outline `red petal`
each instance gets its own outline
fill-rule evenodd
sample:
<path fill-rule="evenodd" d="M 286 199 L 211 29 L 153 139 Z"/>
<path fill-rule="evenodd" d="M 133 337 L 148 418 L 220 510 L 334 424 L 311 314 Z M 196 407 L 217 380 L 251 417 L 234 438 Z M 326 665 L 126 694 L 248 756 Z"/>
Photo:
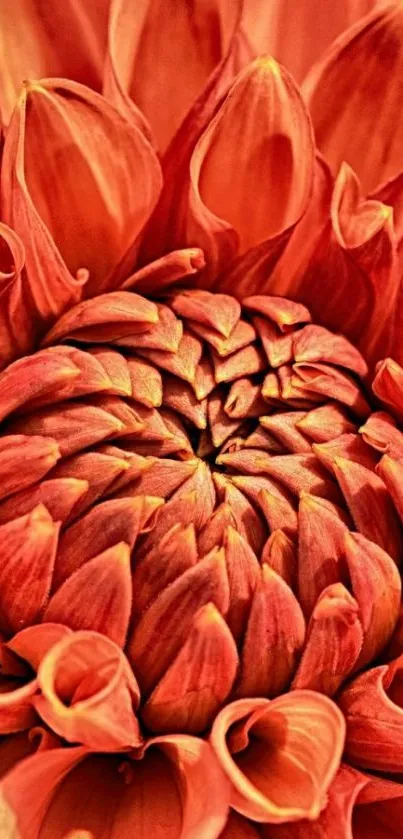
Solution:
<path fill-rule="evenodd" d="M 0 601 L 1 625 L 3 630 L 11 634 L 39 620 L 47 600 L 52 578 L 57 546 L 59 526 L 53 522 L 45 507 L 40 505 L 28 515 L 12 521 L 0 527 L 0 538 L 2 546 L 0 573 L 0 586 L 1 590 Z"/>
<path fill-rule="evenodd" d="M 105 0 L 97 0 L 84 8 L 77 2 L 70 3 L 62 10 L 58 2 L 45 3 L 19 0 L 11 8 L 1 8 L 0 25 L 3 36 L 3 53 L 1 73 L 4 81 L 0 103 L 0 108 L 4 121 L 8 122 L 22 83 L 29 76 L 36 79 L 46 76 L 72 78 L 98 90 L 102 84 L 104 54 L 106 49 L 108 4 Z M 13 55 L 12 61 L 6 58 Z"/>
<path fill-rule="evenodd" d="M 351 433 L 356 431 L 356 427 L 351 420 L 344 408 L 337 403 L 331 403 L 315 408 L 307 413 L 304 418 L 298 422 L 298 426 L 312 441 L 320 443 L 330 441 L 343 434 Z"/>
<path fill-rule="evenodd" d="M 38 712 L 51 728 L 70 742 L 83 744 L 98 751 L 118 751 L 139 745 L 141 741 L 137 722 L 134 713 L 139 701 L 139 690 L 129 665 L 120 649 L 106 637 L 93 632 L 76 632 L 52 647 L 41 663 L 38 674 L 42 694 L 35 699 L 35 706 Z"/>
<path fill-rule="evenodd" d="M 291 27 L 288 11 L 281 0 L 273 0 L 263 13 L 259 0 L 248 0 L 244 7 L 243 25 L 253 45 L 259 53 L 269 53 L 287 66 L 299 83 L 301 83 L 310 67 L 318 60 L 327 46 L 331 44 L 336 37 L 373 7 L 375 0 L 359 0 L 352 3 L 347 0 L 333 5 L 330 9 L 316 3 L 316 0 L 306 0 L 301 8 L 293 8 L 293 18 Z M 311 36 L 315 31 L 315 37 Z"/>
<path fill-rule="evenodd" d="M 242 29 L 238 28 L 231 40 L 226 55 L 210 78 L 201 95 L 195 102 L 169 146 L 163 160 L 164 176 L 164 185 L 161 197 L 147 230 L 142 250 L 141 260 L 143 265 L 163 253 L 167 253 L 174 248 L 183 247 L 183 239 L 187 222 L 190 163 L 197 140 L 208 126 L 235 76 L 254 56 Z M 197 281 L 198 287 L 206 287 L 204 273 Z"/>
<path fill-rule="evenodd" d="M 195 615 L 184 644 L 147 701 L 142 712 L 142 718 L 147 726 L 153 731 L 185 731 L 192 734 L 204 732 L 212 722 L 215 715 L 230 693 L 238 667 L 238 656 L 235 643 L 225 621 L 212 603 L 208 603 Z"/>
<path fill-rule="evenodd" d="M 133 603 L 132 617 L 138 618 L 157 596 L 171 583 L 178 578 L 188 569 L 194 566 L 198 560 L 198 556 L 195 530 L 193 524 L 184 527 L 176 523 L 157 544 L 154 548 L 146 552 L 145 556 L 135 560 L 135 565 L 132 582 L 134 596 Z M 204 555 L 208 549 L 200 553 Z"/>
<path fill-rule="evenodd" d="M 402 13 L 399 5 L 392 4 L 374 11 L 370 16 L 359 22 L 338 39 L 312 71 L 304 85 L 304 90 L 314 122 L 316 139 L 319 148 L 336 171 L 343 161 L 347 161 L 358 174 L 367 193 L 401 171 L 400 147 L 398 139 L 400 127 L 399 118 L 400 88 L 397 81 L 402 63 Z M 372 128 L 375 119 L 377 126 L 377 141 L 373 139 Z M 383 95 L 386 85 L 388 89 L 388 98 Z M 357 112 L 361 116 L 357 123 Z"/>
<path fill-rule="evenodd" d="M 0 498 L 4 498 L 18 491 L 35 484 L 43 478 L 57 462 L 60 457 L 60 450 L 55 440 L 47 437 L 16 435 L 6 435 L 0 441 L 0 474 L 1 478 L 0 489 Z"/>
<path fill-rule="evenodd" d="M 54 318 L 80 298 L 82 285 L 89 276 L 85 293 L 93 293 L 112 286 L 125 272 L 123 261 L 133 257 L 136 238 L 156 203 L 161 185 L 159 164 L 152 149 L 140 131 L 126 122 L 103 98 L 77 83 L 60 80 L 45 80 L 40 83 L 27 83 L 10 125 L 3 153 L 2 203 L 4 218 L 23 239 L 26 250 L 27 277 L 36 313 L 45 323 Z M 120 148 L 121 166 L 115 164 L 114 149 Z M 135 191 L 127 191 L 128 178 L 138 185 Z M 49 196 L 58 193 L 57 212 Z M 101 236 L 103 246 L 97 247 Z"/>
<path fill-rule="evenodd" d="M 224 551 L 216 549 L 184 573 L 162 592 L 144 613 L 129 640 L 128 655 L 145 693 L 155 686 L 179 650 L 187 636 L 195 614 L 206 603 L 213 602 L 221 613 L 227 613 L 229 602 L 229 590 Z"/>
<path fill-rule="evenodd" d="M 80 568 L 89 560 L 120 542 L 124 542 L 132 549 L 139 534 L 144 528 L 155 511 L 160 505 L 160 500 L 146 496 L 142 496 L 135 498 L 127 497 L 106 501 L 96 506 L 63 533 L 59 545 L 55 570 L 54 587 L 58 587 L 63 582 L 75 571 Z"/>
<path fill-rule="evenodd" d="M 298 576 L 298 594 L 299 600 L 306 615 L 310 615 L 320 594 L 328 586 L 341 580 L 341 570 L 340 563 L 343 553 L 343 539 L 347 529 L 346 525 L 340 520 L 328 506 L 325 500 L 303 493 L 300 500 L 299 517 Z"/>
<path fill-rule="evenodd" d="M 292 591 L 280 576 L 267 565 L 263 565 L 261 581 L 256 590 L 252 602 L 241 658 L 241 673 L 236 692 L 239 697 L 265 696 L 274 697 L 286 690 L 294 673 L 297 661 L 303 646 L 305 637 L 305 623 L 302 611 Z"/>
<path fill-rule="evenodd" d="M 307 818 L 316 819 L 326 803 L 327 790 L 338 768 L 344 743 L 345 727 L 343 717 L 336 705 L 326 697 L 312 691 L 295 691 L 273 700 L 258 699 L 240 700 L 229 705 L 220 712 L 213 726 L 211 740 L 217 756 L 232 785 L 231 804 L 236 810 L 253 819 L 274 824 Z"/>
<path fill-rule="evenodd" d="M 200 92 L 209 76 L 227 48 L 228 40 L 237 22 L 239 3 L 221 5 L 217 2 L 210 2 L 207 7 L 202 3 L 197 3 L 190 14 L 185 2 L 178 2 L 173 14 L 162 1 L 156 0 L 136 9 L 135 14 L 127 0 L 115 0 L 112 4 L 109 31 L 109 48 L 105 80 L 105 93 L 118 108 L 132 120 L 137 119 L 131 100 L 136 103 L 151 125 L 161 151 L 165 149 L 189 108 Z M 157 54 L 159 58 L 157 67 L 154 59 Z"/>
<path fill-rule="evenodd" d="M 159 311 L 155 303 L 134 293 L 119 291 L 100 295 L 88 301 L 83 301 L 72 307 L 60 317 L 45 337 L 43 343 L 47 345 L 70 338 L 86 342 L 97 341 L 101 342 L 104 335 L 106 340 L 112 340 L 122 337 L 127 334 L 131 335 L 148 329 L 159 322 Z M 108 331 L 107 336 L 103 331 L 106 327 Z"/>
<path fill-rule="evenodd" d="M 196 273 L 206 266 L 203 251 L 198 248 L 186 248 L 169 253 L 150 263 L 141 268 L 124 282 L 122 289 L 135 289 L 141 293 L 149 294 L 154 293 L 161 294 L 162 290 L 185 278 Z"/>
<path fill-rule="evenodd" d="M 352 586 L 352 592 L 360 608 L 360 617 L 364 633 L 364 639 L 362 649 L 357 664 L 357 669 L 360 669 L 378 656 L 390 639 L 398 619 L 401 594 L 401 584 L 400 575 L 393 560 L 380 548 L 358 533 L 346 533 L 344 540 L 344 551 Z"/>
<path fill-rule="evenodd" d="M 346 756 L 353 763 L 363 767 L 386 772 L 402 773 L 403 769 L 402 748 L 402 686 L 403 656 L 388 664 L 380 666 L 361 674 L 344 690 L 339 699 L 339 703 L 347 722 Z"/>
<path fill-rule="evenodd" d="M 113 640 L 117 645 L 123 647 L 128 629 L 132 597 L 130 570 L 130 551 L 129 546 L 121 542 L 88 562 L 69 577 L 53 596 L 47 606 L 42 620 L 64 624 L 74 630 L 91 630 L 99 632 Z"/>
<path fill-rule="evenodd" d="M 226 267 L 238 244 L 241 253 L 270 240 L 294 225 L 305 209 L 312 183 L 313 148 L 310 124 L 304 105 L 288 73 L 270 58 L 259 58 L 239 75 L 223 104 L 196 146 L 191 163 L 191 190 L 186 235 L 189 240 L 197 241 L 210 256 L 211 273 Z M 270 173 L 263 189 L 261 177 L 262 166 Z M 235 183 L 233 177 L 235 159 L 238 176 Z M 284 182 L 289 187 L 284 191 Z"/>
<path fill-rule="evenodd" d="M 394 558 L 396 562 L 400 562 L 402 551 L 402 541 L 399 521 L 385 485 L 381 479 L 376 474 L 360 464 L 341 458 L 336 457 L 334 461 L 334 469 L 339 483 L 355 523 L 360 532 L 369 539 L 379 545 Z"/>
<path fill-rule="evenodd" d="M 383 402 L 389 406 L 400 420 L 403 416 L 403 370 L 392 358 L 388 358 L 377 365 L 376 375 L 372 384 L 372 388 L 376 396 Z"/>
<path fill-rule="evenodd" d="M 1 344 L 0 357 L 0 368 L 4 367 L 9 361 L 24 354 L 33 346 L 35 339 L 35 325 L 32 321 L 30 310 L 29 301 L 23 292 L 25 276 L 23 271 L 25 263 L 25 250 L 21 240 L 13 230 L 0 222 L 0 277 L 1 281 L 0 300 L 0 340 Z"/>
<path fill-rule="evenodd" d="M 326 588 L 318 598 L 308 626 L 308 634 L 304 652 L 293 683 L 293 688 L 308 688 L 330 696 L 334 695 L 355 666 L 361 650 L 363 639 L 363 632 L 360 620 L 358 604 L 343 585 L 336 583 Z"/>
<path fill-rule="evenodd" d="M 297 558 L 295 545 L 292 541 L 281 529 L 273 530 L 264 547 L 261 558 L 261 562 L 268 565 L 281 576 L 288 585 L 293 589 L 295 585 L 297 568 Z"/>
<path fill-rule="evenodd" d="M 229 627 L 236 641 L 243 636 L 255 590 L 258 585 L 260 576 L 259 564 L 256 556 L 246 541 L 232 526 L 228 526 L 224 539 L 225 555 L 229 585 L 230 603 L 226 618 Z"/>
<path fill-rule="evenodd" d="M 386 453 L 392 457 L 403 457 L 403 433 L 399 431 L 390 415 L 380 411 L 372 413 L 364 425 L 359 428 L 359 432 L 367 444 L 371 446 L 377 451 L 382 453 Z"/>

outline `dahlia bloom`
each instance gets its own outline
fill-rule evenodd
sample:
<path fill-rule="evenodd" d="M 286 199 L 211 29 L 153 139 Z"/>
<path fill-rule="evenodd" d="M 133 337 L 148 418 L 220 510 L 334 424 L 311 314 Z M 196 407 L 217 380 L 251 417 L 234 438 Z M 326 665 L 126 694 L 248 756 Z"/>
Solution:
<path fill-rule="evenodd" d="M 400 569 L 403 551 L 403 364 L 401 321 L 403 169 L 400 157 L 401 83 L 403 68 L 403 5 L 344 3 L 310 46 L 298 24 L 289 32 L 283 4 L 275 2 L 266 18 L 257 3 L 101 0 L 89 5 L 22 0 L 0 14 L 1 42 L 11 61 L 3 64 L 0 97 L 2 111 L 0 261 L 0 836 L 9 839 L 227 839 L 391 839 L 399 836 L 403 815 L 403 623 Z M 317 13 L 309 1 L 300 4 L 303 25 Z M 329 39 L 351 24 L 309 70 Z"/>

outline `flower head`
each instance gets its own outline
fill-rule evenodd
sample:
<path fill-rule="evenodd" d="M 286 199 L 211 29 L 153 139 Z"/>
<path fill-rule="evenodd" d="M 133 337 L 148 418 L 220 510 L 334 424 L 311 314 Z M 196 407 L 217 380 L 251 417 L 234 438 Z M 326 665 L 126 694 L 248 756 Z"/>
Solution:
<path fill-rule="evenodd" d="M 402 671 L 403 374 L 399 330 L 401 315 L 401 175 L 394 117 L 400 89 L 402 11 L 398 5 L 376 10 L 340 37 L 299 88 L 281 59 L 281 36 L 270 56 L 255 57 L 258 34 L 252 24 L 254 4 L 231 4 L 143 3 L 135 11 L 126 0 L 112 0 L 106 31 L 99 13 L 86 64 L 57 62 L 35 4 L 26 14 L 41 34 L 34 52 L 45 79 L 26 82 L 10 108 L 21 65 L 8 75 L 1 170 L 0 451 L 0 822 L 8 839 L 110 839 L 153 833 L 157 839 L 304 839 L 309 836 L 350 839 L 390 835 L 401 809 Z M 390 95 L 384 97 L 374 79 L 383 74 L 392 45 Z M 374 143 L 366 140 L 375 102 L 381 127 Z M 75 26 L 81 18 L 84 53 L 89 31 L 77 4 L 71 4 Z M 180 60 L 172 65 L 173 34 L 181 40 Z M 350 143 L 351 125 L 361 108 L 363 116 Z M 300 77 L 308 56 L 291 68 Z M 345 96 L 357 76 L 354 102 Z M 98 59 L 107 49 L 102 79 Z M 362 57 L 371 56 L 371 76 Z"/>

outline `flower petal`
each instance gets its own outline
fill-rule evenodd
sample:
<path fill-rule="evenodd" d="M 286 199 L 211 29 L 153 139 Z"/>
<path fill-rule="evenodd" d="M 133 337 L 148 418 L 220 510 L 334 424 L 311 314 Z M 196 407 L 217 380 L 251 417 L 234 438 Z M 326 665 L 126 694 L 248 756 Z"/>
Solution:
<path fill-rule="evenodd" d="M 294 84 L 286 71 L 269 58 L 259 58 L 239 75 L 220 109 L 199 141 L 192 156 L 190 201 L 186 226 L 186 236 L 189 241 L 198 241 L 209 255 L 211 264 L 209 277 L 224 269 L 236 250 L 241 254 L 271 240 L 293 226 L 302 214 L 308 201 L 312 181 L 313 147 L 309 119 Z M 238 174 L 235 184 L 233 178 L 235 159 Z M 262 168 L 267 174 L 263 187 L 261 176 Z M 237 288 L 239 294 L 246 294 L 246 289 Z M 235 287 L 228 282 L 228 290 Z M 284 192 L 284 182 L 289 187 Z"/>
<path fill-rule="evenodd" d="M 346 533 L 344 539 L 344 554 L 351 582 L 351 589 L 360 609 L 360 617 L 364 634 L 363 644 L 357 664 L 357 669 L 360 669 L 378 656 L 390 639 L 398 619 L 401 594 L 401 581 L 399 572 L 392 558 L 380 548 L 359 533 Z"/>
<path fill-rule="evenodd" d="M 1 73 L 3 81 L 0 102 L 0 110 L 6 125 L 9 120 L 22 83 L 29 76 L 36 78 L 54 76 L 74 79 L 96 89 L 101 89 L 104 55 L 106 49 L 108 5 L 107 0 L 98 0 L 85 7 L 75 0 L 71 2 L 62 10 L 58 2 L 46 2 L 34 0 L 19 0 L 10 7 L 2 7 L 0 11 L 0 27 L 2 35 L 2 60 Z"/>
<path fill-rule="evenodd" d="M 120 649 L 106 637 L 95 632 L 80 631 L 72 634 L 52 647 L 43 660 L 38 670 L 38 680 L 42 693 L 34 699 L 35 708 L 51 728 L 70 742 L 83 744 L 100 751 L 121 751 L 139 745 L 141 741 L 135 711 L 139 702 L 139 691 L 137 683 L 128 663 Z"/>
<path fill-rule="evenodd" d="M 326 803 L 327 790 L 338 768 L 344 743 L 345 727 L 343 717 L 335 704 L 325 696 L 309 691 L 296 691 L 271 701 L 260 699 L 240 700 L 229 705 L 220 712 L 213 726 L 211 741 L 217 756 L 232 785 L 231 805 L 244 815 L 257 820 L 276 824 L 305 818 L 316 819 Z"/>
<path fill-rule="evenodd" d="M 355 765 L 385 772 L 398 773 L 403 772 L 402 745 L 402 728 L 403 708 L 402 691 L 403 657 L 401 656 L 387 665 L 382 665 L 361 674 L 346 687 L 339 698 L 339 704 L 345 716 L 347 725 L 346 750 L 346 758 Z"/>
<path fill-rule="evenodd" d="M 55 440 L 50 437 L 15 435 L 6 435 L 0 441 L 0 498 L 2 499 L 18 491 L 35 484 L 43 478 L 55 465 L 60 457 L 60 451 Z"/>
<path fill-rule="evenodd" d="M 150 124 L 160 150 L 164 151 L 186 113 L 203 88 L 206 81 L 228 48 L 228 42 L 238 21 L 241 3 L 198 2 L 194 4 L 190 13 L 185 0 L 176 3 L 175 8 L 170 8 L 161 0 L 149 0 L 138 5 L 135 12 L 128 0 L 113 0 L 110 14 L 108 59 L 106 65 L 104 94 L 132 121 L 141 119 L 133 106 L 134 101 Z"/>
<path fill-rule="evenodd" d="M 293 8 L 292 27 L 290 23 L 289 12 L 282 0 L 274 0 L 265 8 L 263 16 L 259 0 L 246 0 L 243 17 L 243 26 L 249 38 L 259 53 L 268 52 L 287 67 L 300 84 L 308 70 L 337 36 L 374 6 L 374 0 L 341 0 L 329 9 L 324 5 L 318 5 L 315 0 L 305 0 L 300 6 Z M 316 37 L 311 37 L 314 31 Z"/>
<path fill-rule="evenodd" d="M 294 673 L 297 661 L 305 641 L 305 620 L 297 599 L 283 579 L 268 565 L 264 564 L 260 581 L 254 594 L 242 649 L 240 678 L 236 690 L 236 695 L 240 697 L 265 696 L 274 697 L 286 690 Z"/>
<path fill-rule="evenodd" d="M 131 605 L 130 547 L 122 541 L 87 562 L 67 579 L 49 601 L 43 616 L 44 621 L 57 622 L 65 625 L 74 630 L 91 630 L 99 632 L 113 640 L 117 645 L 123 647 L 128 629 Z"/>
<path fill-rule="evenodd" d="M 0 526 L 0 538 L 2 546 L 0 570 L 0 625 L 3 631 L 11 634 L 39 620 L 48 598 L 52 577 L 57 547 L 59 525 L 54 523 L 45 507 L 39 505 L 29 514 Z"/>
<path fill-rule="evenodd" d="M 62 535 L 59 544 L 53 584 L 56 588 L 87 562 L 120 542 L 125 542 L 132 549 L 139 535 L 145 528 L 154 512 L 160 505 L 160 499 L 146 496 L 111 499 L 97 505 L 68 528 Z"/>
<path fill-rule="evenodd" d="M 363 631 L 360 621 L 358 604 L 342 584 L 336 583 L 326 588 L 318 598 L 308 626 L 308 636 L 300 664 L 293 682 L 293 689 L 304 688 L 316 690 L 329 696 L 334 695 L 355 666 L 361 650 L 363 639 Z"/>
<path fill-rule="evenodd" d="M 228 611 L 229 599 L 229 589 L 224 550 L 216 548 L 194 566 L 187 570 L 159 594 L 157 598 L 144 613 L 129 639 L 128 648 L 128 655 L 138 677 L 142 690 L 147 694 L 157 683 L 183 644 L 197 611 L 211 601 L 223 615 Z"/>
<path fill-rule="evenodd" d="M 2 203 L 4 220 L 12 225 L 23 240 L 26 248 L 26 267 L 29 286 L 37 314 L 46 323 L 79 300 L 89 270 L 86 295 L 112 287 L 125 272 L 124 261 L 134 253 L 135 241 L 157 201 L 161 185 L 159 165 L 156 156 L 140 131 L 130 125 L 102 97 L 77 83 L 60 80 L 44 80 L 26 84 L 10 125 L 4 149 L 2 173 Z M 57 194 L 57 213 L 50 196 Z M 128 182 L 136 182 L 136 190 L 128 189 Z M 120 149 L 118 166 L 115 155 L 116 146 Z M 102 237 L 102 250 L 97 246 Z"/>
<path fill-rule="evenodd" d="M 400 93 L 399 79 L 403 60 L 402 42 L 403 34 L 402 10 L 399 4 L 388 4 L 379 8 L 345 32 L 330 48 L 309 75 L 303 87 L 313 119 L 318 146 L 336 172 L 342 162 L 346 161 L 354 168 L 363 184 L 364 189 L 367 194 L 402 170 L 399 139 Z M 376 136 L 371 130 L 375 119 L 377 127 Z M 384 96 L 385 85 L 388 90 L 388 97 Z M 357 112 L 361 116 L 357 122 Z"/>
<path fill-rule="evenodd" d="M 213 603 L 208 603 L 195 615 L 186 639 L 174 660 L 159 682 L 142 710 L 142 719 L 151 731 L 186 732 L 196 735 L 206 730 L 231 691 L 239 663 L 235 642 L 224 620 Z"/>
<path fill-rule="evenodd" d="M 0 364 L 1 368 L 16 357 L 21 356 L 33 346 L 35 338 L 35 325 L 31 316 L 31 307 L 28 295 L 24 293 L 25 279 L 25 250 L 21 240 L 13 230 L 4 224 L 0 223 L 0 347 Z"/>

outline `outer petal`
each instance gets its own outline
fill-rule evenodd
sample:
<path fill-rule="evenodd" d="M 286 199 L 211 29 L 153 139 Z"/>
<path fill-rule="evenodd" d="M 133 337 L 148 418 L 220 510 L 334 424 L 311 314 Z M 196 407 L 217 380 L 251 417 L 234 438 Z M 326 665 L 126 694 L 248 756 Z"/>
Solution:
<path fill-rule="evenodd" d="M 169 146 L 163 158 L 164 185 L 158 205 L 148 226 L 141 254 L 141 262 L 145 265 L 157 257 L 170 251 L 174 248 L 181 247 L 184 236 L 181 232 L 185 226 L 188 202 L 190 172 L 189 167 L 195 146 L 202 133 L 206 130 L 223 98 L 236 75 L 254 56 L 241 31 L 238 29 L 231 40 L 227 53 L 213 74 L 199 98 L 195 102 Z"/>
<path fill-rule="evenodd" d="M 370 835 L 372 839 L 379 839 L 371 834 L 364 834 L 353 832 L 353 811 L 360 793 L 368 783 L 366 777 L 357 772 L 346 765 L 342 764 L 328 792 L 328 798 L 327 805 L 315 823 L 303 820 L 292 825 L 288 825 L 266 828 L 262 831 L 264 839 L 367 839 Z"/>
<path fill-rule="evenodd" d="M 138 762 L 91 754 L 84 748 L 54 749 L 21 762 L 6 776 L 1 787 L 0 824 L 7 827 L 7 839 L 54 839 L 61 837 L 95 836 L 99 839 L 121 839 L 128 836 L 144 839 L 151 835 L 158 839 L 216 839 L 226 820 L 228 808 L 228 785 L 208 744 L 191 737 L 171 736 L 150 741 L 151 749 L 142 754 Z"/>
<path fill-rule="evenodd" d="M 156 157 L 141 132 L 129 124 L 99 95 L 78 84 L 61 80 L 45 80 L 39 83 L 26 84 L 10 125 L 4 150 L 2 174 L 2 199 L 4 220 L 13 226 L 25 243 L 27 276 L 35 308 L 41 319 L 49 321 L 79 299 L 81 287 L 87 276 L 81 269 L 89 271 L 86 293 L 93 293 L 109 286 L 125 273 L 122 261 L 132 255 L 136 238 L 154 207 L 160 188 L 160 170 Z M 81 279 L 73 279 L 78 272 Z"/>
<path fill-rule="evenodd" d="M 212 260 L 210 278 L 225 269 L 229 259 L 237 250 L 242 254 L 265 243 L 264 250 L 254 253 L 254 262 L 259 255 L 259 263 L 274 246 L 272 240 L 291 229 L 306 208 L 312 184 L 313 164 L 313 145 L 309 118 L 291 77 L 272 58 L 258 58 L 240 74 L 218 112 L 197 144 L 190 165 L 190 197 L 184 228 L 185 241 L 200 243 Z M 247 280 L 244 287 L 237 285 L 236 292 L 241 297 L 247 293 Z M 235 286 L 228 281 L 228 287 L 223 280 L 222 286 L 233 293 Z M 233 178 L 234 166 L 237 171 L 237 179 Z"/>
<path fill-rule="evenodd" d="M 59 76 L 74 79 L 98 90 L 102 85 L 103 64 L 107 37 L 107 21 L 109 0 L 95 0 L 89 4 L 83 4 L 76 0 L 70 0 L 62 6 L 55 0 L 19 0 L 12 2 L 7 1 L 0 6 L 0 55 L 2 84 L 0 100 L 0 108 L 4 121 L 8 123 L 22 83 L 27 77 L 40 78 L 47 76 Z"/>
<path fill-rule="evenodd" d="M 38 680 L 43 694 L 36 698 L 34 704 L 39 714 L 53 729 L 70 742 L 80 742 L 100 751 L 121 751 L 140 744 L 141 740 L 134 712 L 139 700 L 139 689 L 128 663 L 120 649 L 106 637 L 93 632 L 82 631 L 72 634 L 52 647 L 43 660 L 38 671 Z"/>
<path fill-rule="evenodd" d="M 269 281 L 270 293 L 286 295 L 302 302 L 309 307 L 315 320 L 333 330 L 339 330 L 359 348 L 369 362 L 374 362 L 391 347 L 394 337 L 394 319 L 399 296 L 399 271 L 397 255 L 397 243 L 391 208 L 378 200 L 363 200 L 358 179 L 347 164 L 342 164 L 330 196 L 325 189 L 312 196 L 313 206 L 307 216 L 312 216 L 308 224 L 304 218 L 301 223 L 301 234 L 296 230 L 290 245 L 290 255 L 286 250 L 279 268 Z"/>
<path fill-rule="evenodd" d="M 306 80 L 304 90 L 313 119 L 318 146 L 336 172 L 343 161 L 347 161 L 357 173 L 367 194 L 402 170 L 400 150 L 401 120 L 400 98 L 401 94 L 400 83 L 403 61 L 403 12 L 399 3 L 392 3 L 376 10 L 343 34 L 331 47 L 326 55 L 316 66 Z M 384 93 L 386 86 L 389 94 L 385 97 Z M 372 130 L 376 122 L 376 133 Z"/>
<path fill-rule="evenodd" d="M 312 65 L 339 34 L 372 8 L 375 4 L 375 0 L 341 0 L 336 4 L 318 3 L 314 0 L 305 0 L 292 8 L 292 24 L 290 20 L 290 10 L 282 0 L 273 0 L 265 7 L 263 16 L 261 0 L 246 0 L 243 18 L 243 26 L 250 40 L 258 53 L 268 52 L 287 67 L 296 79 L 300 83 Z"/>
<path fill-rule="evenodd" d="M 217 717 L 212 730 L 211 741 L 220 762 L 232 783 L 231 805 L 244 815 L 263 822 L 278 823 L 299 820 L 302 816 L 315 820 L 326 803 L 326 792 L 338 767 L 343 747 L 345 730 L 343 717 L 333 702 L 320 694 L 309 691 L 296 691 L 271 701 L 261 699 L 240 700 L 227 706 Z"/>
<path fill-rule="evenodd" d="M 198 0 L 189 7 L 185 0 L 180 0 L 172 6 L 161 0 L 142 0 L 135 4 L 130 0 L 113 0 L 110 14 L 108 53 L 105 77 L 104 94 L 131 120 L 140 120 L 143 113 L 150 124 L 159 148 L 164 151 L 186 113 L 203 88 L 207 79 L 228 48 L 228 41 L 237 23 L 242 4 L 240 0 L 220 2 L 216 0 Z M 139 107 L 141 114 L 133 107 L 133 102 Z"/>

